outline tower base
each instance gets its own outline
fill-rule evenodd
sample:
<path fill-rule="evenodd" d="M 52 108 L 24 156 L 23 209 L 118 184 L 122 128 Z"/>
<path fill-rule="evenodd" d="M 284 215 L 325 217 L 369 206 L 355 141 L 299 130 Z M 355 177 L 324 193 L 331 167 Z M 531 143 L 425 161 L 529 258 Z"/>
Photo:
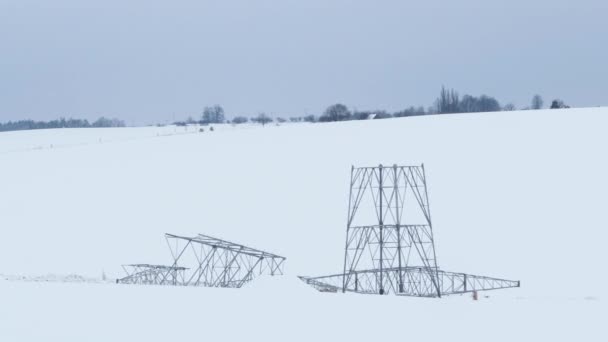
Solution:
<path fill-rule="evenodd" d="M 404 296 L 423 297 L 441 297 L 447 295 L 467 293 L 477 291 L 483 291 L 519 287 L 521 282 L 517 281 L 439 270 L 420 267 L 407 267 L 403 268 L 374 269 L 354 271 L 346 274 L 338 274 L 316 277 L 299 276 L 300 279 L 321 292 L 352 292 L 366 294 L 392 294 Z"/>

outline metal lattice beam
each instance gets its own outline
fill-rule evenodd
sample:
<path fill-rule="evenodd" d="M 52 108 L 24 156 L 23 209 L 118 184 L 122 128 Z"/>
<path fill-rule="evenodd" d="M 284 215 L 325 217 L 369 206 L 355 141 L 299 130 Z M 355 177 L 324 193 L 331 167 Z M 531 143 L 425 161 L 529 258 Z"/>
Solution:
<path fill-rule="evenodd" d="M 339 274 L 317 277 L 300 277 L 301 280 L 323 292 L 336 292 L 341 291 L 374 294 L 379 293 L 381 287 L 377 281 L 379 272 L 383 272 L 384 282 L 382 286 L 386 294 L 392 293 L 398 295 L 422 297 L 437 297 L 435 285 L 431 279 L 437 276 L 441 295 L 458 294 L 515 287 L 519 287 L 519 281 L 514 281 L 445 271 L 429 272 L 423 268 L 408 267 L 406 268 L 395 268 L 379 270 L 370 270 L 356 271 L 349 275 L 353 280 L 346 289 L 341 288 L 345 275 Z M 403 288 L 399 288 L 399 284 L 403 284 Z"/>
<path fill-rule="evenodd" d="M 256 277 L 263 274 L 276 275 L 283 275 L 283 265 L 286 258 L 281 256 L 235 243 L 201 234 L 194 237 L 184 237 L 166 233 L 166 239 L 174 259 L 173 268 L 184 263 L 191 267 L 186 271 L 182 285 L 189 286 L 224 287 L 239 288 Z M 167 279 L 163 278 L 160 283 L 165 284 Z"/>
<path fill-rule="evenodd" d="M 161 265 L 139 264 L 131 264 L 127 265 L 123 265 L 122 267 L 126 274 L 125 278 L 117 279 L 116 283 L 131 284 L 146 284 L 144 285 L 160 284 L 164 278 L 165 283 L 173 285 L 180 285 L 183 283 L 184 275 L 186 268 Z"/>

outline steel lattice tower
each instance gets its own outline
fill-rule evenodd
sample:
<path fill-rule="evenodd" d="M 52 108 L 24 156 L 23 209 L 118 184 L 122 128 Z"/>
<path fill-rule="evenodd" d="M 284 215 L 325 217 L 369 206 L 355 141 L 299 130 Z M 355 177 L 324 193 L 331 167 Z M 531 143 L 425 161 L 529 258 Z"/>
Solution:
<path fill-rule="evenodd" d="M 341 274 L 318 277 L 299 277 L 304 281 L 321 291 L 338 292 L 336 291 L 376 294 L 389 294 L 429 297 L 441 297 L 442 295 L 512 287 L 519 287 L 519 281 L 515 281 L 443 271 L 438 268 L 424 166 L 400 166 L 384 167 L 380 165 L 376 167 L 352 167 L 351 174 L 349 202 L 343 270 Z"/>

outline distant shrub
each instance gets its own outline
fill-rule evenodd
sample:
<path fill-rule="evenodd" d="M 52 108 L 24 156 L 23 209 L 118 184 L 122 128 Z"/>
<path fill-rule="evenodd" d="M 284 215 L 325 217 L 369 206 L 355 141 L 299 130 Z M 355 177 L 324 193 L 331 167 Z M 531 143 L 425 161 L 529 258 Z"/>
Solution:
<path fill-rule="evenodd" d="M 261 113 L 256 117 L 251 119 L 251 121 L 258 123 L 264 126 L 265 125 L 273 121 L 273 119 L 265 114 L 266 113 Z"/>
<path fill-rule="evenodd" d="M 411 116 L 422 115 L 426 114 L 424 107 L 414 107 L 412 106 L 408 108 L 394 113 L 393 112 L 393 117 L 406 117 Z"/>
<path fill-rule="evenodd" d="M 503 106 L 503 111 L 515 111 L 516 109 L 515 105 L 514 105 L 510 103 Z"/>
<path fill-rule="evenodd" d="M 111 119 L 103 117 L 100 117 L 99 119 L 92 123 L 91 127 L 124 127 L 125 125 L 124 121 L 115 118 Z"/>
<path fill-rule="evenodd" d="M 341 104 L 336 104 L 329 106 L 321 117 L 319 117 L 319 121 L 322 122 L 340 121 L 349 120 L 351 117 L 351 113 L 345 105 Z"/>
<path fill-rule="evenodd" d="M 302 120 L 306 122 L 310 122 L 313 123 L 317 121 L 315 116 L 313 115 L 307 115 L 303 117 L 302 116 Z"/>
<path fill-rule="evenodd" d="M 232 119 L 232 123 L 235 124 L 240 124 L 245 123 L 249 121 L 247 117 L 241 116 L 237 116 Z"/>
<path fill-rule="evenodd" d="M 556 100 L 553 100 L 550 108 L 553 109 L 570 108 L 570 106 L 566 105 L 563 101 L 559 99 L 554 99 Z"/>
<path fill-rule="evenodd" d="M 373 113 L 370 111 L 354 111 L 352 114 L 351 118 L 354 120 L 367 120 L 370 116 Z"/>

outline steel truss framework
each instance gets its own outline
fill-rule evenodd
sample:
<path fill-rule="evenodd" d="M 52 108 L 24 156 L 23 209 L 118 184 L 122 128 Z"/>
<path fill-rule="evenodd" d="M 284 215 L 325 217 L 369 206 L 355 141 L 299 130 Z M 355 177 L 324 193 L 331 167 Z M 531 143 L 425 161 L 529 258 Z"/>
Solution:
<path fill-rule="evenodd" d="M 174 260 L 173 267 L 177 267 L 190 254 L 189 260 L 194 263 L 183 279 L 181 284 L 196 286 L 219 287 L 239 288 L 257 276 L 265 274 L 273 275 L 283 275 L 283 265 L 286 258 L 267 252 L 231 242 L 200 234 L 194 237 L 185 237 L 169 234 L 165 236 Z"/>
<path fill-rule="evenodd" d="M 154 284 L 160 284 L 164 278 L 166 284 L 177 285 L 181 283 L 179 279 L 183 279 L 186 268 L 161 265 L 139 264 L 122 265 L 122 267 L 127 276 L 121 279 L 117 279 L 117 283 L 130 284 L 143 284 L 147 285 Z"/>
<path fill-rule="evenodd" d="M 274 275 L 283 275 L 283 263 L 287 258 L 242 245 L 200 234 L 194 237 L 186 237 L 169 234 L 164 234 L 173 259 L 172 266 L 141 264 L 122 265 L 127 276 L 117 280 L 117 283 L 138 284 L 220 287 L 239 288 L 259 275 L 267 274 Z"/>
<path fill-rule="evenodd" d="M 424 297 L 440 297 L 444 295 L 515 287 L 519 287 L 519 281 L 514 281 L 440 270 L 437 263 L 424 166 L 399 166 L 385 167 L 381 165 L 377 167 L 352 167 L 351 172 L 350 191 L 343 273 L 318 277 L 299 277 L 304 281 L 318 290 L 326 292 L 353 292 L 369 294 L 390 294 Z"/>

